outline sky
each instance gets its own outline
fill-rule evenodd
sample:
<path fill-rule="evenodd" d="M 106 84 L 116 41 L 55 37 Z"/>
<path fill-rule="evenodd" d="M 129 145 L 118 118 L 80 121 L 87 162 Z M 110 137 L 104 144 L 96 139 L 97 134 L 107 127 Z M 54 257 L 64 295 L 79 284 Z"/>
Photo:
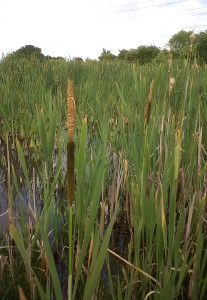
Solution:
<path fill-rule="evenodd" d="M 50 55 L 55 57 L 60 56 L 70 59 L 76 57 L 96 59 L 102 52 L 103 48 L 117 55 L 119 50 L 136 48 L 141 45 L 155 45 L 161 48 L 165 47 L 170 38 L 182 29 L 187 31 L 192 30 L 196 33 L 207 30 L 207 0 L 114 0 L 23 0 L 0 0 L 0 58 L 26 45 L 33 45 L 42 49 L 43 55 Z"/>

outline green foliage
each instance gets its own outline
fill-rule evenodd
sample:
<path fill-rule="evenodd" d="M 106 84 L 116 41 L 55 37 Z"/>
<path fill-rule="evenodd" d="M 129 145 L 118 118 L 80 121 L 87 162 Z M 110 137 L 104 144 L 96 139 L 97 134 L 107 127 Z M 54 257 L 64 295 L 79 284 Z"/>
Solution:
<path fill-rule="evenodd" d="M 127 57 L 130 51 L 131 50 L 127 50 L 123 49 L 118 51 L 120 52 L 119 53 L 117 57 L 119 60 L 127 60 Z"/>
<path fill-rule="evenodd" d="M 97 62 L 97 60 L 95 59 L 86 58 L 85 63 L 90 64 L 96 64 Z"/>
<path fill-rule="evenodd" d="M 152 45 L 150 46 L 140 46 L 135 50 L 132 53 L 132 57 L 131 57 L 129 52 L 128 57 L 129 61 L 130 60 L 134 58 L 138 63 L 142 65 L 148 63 L 149 63 L 159 54 L 160 50 L 158 47 Z"/>
<path fill-rule="evenodd" d="M 187 58 L 191 60 L 191 63 L 195 58 L 199 58 L 199 62 L 204 64 L 207 60 L 207 50 L 206 52 L 207 46 L 207 32 L 200 32 L 199 34 L 195 34 L 191 31 L 186 31 L 182 30 L 176 34 L 172 36 L 168 43 L 169 48 L 170 47 L 173 58 L 174 59 Z"/>
<path fill-rule="evenodd" d="M 137 62 L 138 64 L 138 60 L 137 53 L 138 53 L 137 49 L 130 49 L 127 54 L 126 57 L 127 61 L 131 63 L 135 63 Z"/>
<path fill-rule="evenodd" d="M 116 55 L 112 54 L 110 50 L 103 49 L 102 53 L 101 54 L 98 58 L 100 61 L 108 61 L 115 60 L 117 58 Z"/>
<path fill-rule="evenodd" d="M 168 43 L 173 55 L 173 58 L 187 58 L 187 57 L 192 60 L 196 57 L 198 57 L 200 63 L 206 63 L 207 59 L 207 31 L 205 32 L 200 32 L 199 34 L 195 34 L 193 40 L 191 40 L 193 33 L 192 31 L 188 31 L 181 30 L 176 34 L 172 36 Z"/>
<path fill-rule="evenodd" d="M 141 65 L 148 63 L 149 63 L 159 54 L 160 50 L 158 47 L 154 46 L 150 45 L 152 46 L 140 46 L 136 49 L 126 50 L 125 49 L 119 50 L 119 53 L 117 57 L 119 60 L 123 60 L 127 61 L 131 63 L 138 63 Z"/>
<path fill-rule="evenodd" d="M 182 30 L 177 33 L 171 37 L 167 45 L 170 49 L 173 59 L 179 59 L 188 58 L 192 61 L 198 53 L 200 58 L 200 62 L 204 62 L 207 60 L 206 51 L 207 38 L 206 37 L 207 33 L 203 32 L 199 33 L 200 34 L 195 34 L 195 38 L 192 42 L 191 37 L 194 31 L 186 31 Z M 150 46 L 142 45 L 137 48 L 128 50 L 125 49 L 119 50 L 119 54 L 116 56 L 109 51 L 110 50 L 103 49 L 103 51 L 99 58 L 100 61 L 109 61 L 117 59 L 122 61 L 126 61 L 132 63 L 137 63 L 141 65 L 152 62 L 152 61 L 160 63 L 165 62 L 168 55 L 168 49 L 161 50 L 157 47 L 153 45 Z"/>
<path fill-rule="evenodd" d="M 185 67 L 176 61 L 172 62 L 170 75 L 176 80 L 172 88 L 169 92 L 169 68 L 167 60 L 167 51 L 160 52 L 150 64 L 139 66 L 122 61 L 90 62 L 78 64 L 74 61 L 61 63 L 49 60 L 43 61 L 24 60 L 20 62 L 14 61 L 10 68 L 0 65 L 0 77 L 2 81 L 0 88 L 1 105 L 0 109 L 1 123 L 0 132 L 1 148 L 0 170 L 6 177 L 11 163 L 12 174 L 10 182 L 1 182 L 4 190 L 14 195 L 14 223 L 10 229 L 16 246 L 11 243 L 7 231 L 1 239 L 1 249 L 0 292 L 4 290 L 8 299 L 13 297 L 13 291 L 19 283 L 29 282 L 26 292 L 28 299 L 49 299 L 65 297 L 60 275 L 68 273 L 68 233 L 72 238 L 73 282 L 72 299 L 94 298 L 101 299 L 144 299 L 150 298 L 157 299 L 190 298 L 207 299 L 207 278 L 206 225 L 206 150 L 207 146 L 206 83 L 206 69 L 202 65 L 198 71 L 189 64 Z M 74 94 L 77 106 L 75 141 L 76 146 L 75 154 L 76 182 L 75 202 L 70 209 L 73 216 L 73 226 L 69 225 L 68 210 L 65 192 L 65 155 L 67 140 L 67 134 L 65 129 L 66 115 L 66 83 L 69 75 L 74 79 Z M 151 80 L 154 79 L 154 88 L 152 92 L 151 115 L 147 126 L 145 122 L 144 114 Z M 20 279 L 14 280 L 16 273 L 17 257 L 21 267 Z M 158 66 L 156 59 L 163 55 L 164 63 Z M 126 237 L 125 242 L 120 238 L 122 227 Z M 107 248 L 112 249 L 118 256 L 112 257 Z M 7 135 L 9 137 L 8 154 L 5 142 Z M 29 281 L 31 277 L 36 281 Z M 109 291 L 106 287 L 109 282 Z"/>
<path fill-rule="evenodd" d="M 168 45 L 170 48 L 170 49 L 174 51 L 185 52 L 189 49 L 190 41 L 190 37 L 193 32 L 191 31 L 186 31 L 182 30 L 180 31 L 171 37 L 168 43 Z"/>
<path fill-rule="evenodd" d="M 83 61 L 84 60 L 80 57 L 75 57 L 74 61 L 75 60 L 77 62 L 82 63 Z"/>
<path fill-rule="evenodd" d="M 30 272 L 34 274 L 39 292 L 41 299 L 46 299 L 46 295 L 45 294 L 42 286 L 40 282 L 35 274 L 34 270 L 32 269 L 31 262 L 31 258 L 28 253 L 28 250 L 25 248 L 24 241 L 20 236 L 17 231 L 15 227 L 12 224 L 10 227 L 10 232 L 12 237 L 15 242 L 18 249 L 22 256 L 25 263 L 26 263 L 27 267 L 28 268 Z"/>
<path fill-rule="evenodd" d="M 197 39 L 198 40 L 196 50 L 199 57 L 201 63 L 207 63 L 207 30 L 206 32 L 202 32 L 198 34 Z"/>
<path fill-rule="evenodd" d="M 153 60 L 154 63 L 163 64 L 161 63 L 166 63 L 168 59 L 169 55 L 169 51 L 166 49 L 162 49 L 164 50 L 160 50 L 160 51 L 155 57 Z"/>
<path fill-rule="evenodd" d="M 16 59 L 17 62 L 19 62 L 27 60 L 31 60 L 35 61 L 37 60 L 41 61 L 45 58 L 47 58 L 50 56 L 44 56 L 41 49 L 32 45 L 27 45 L 23 47 L 22 47 L 15 51 L 9 54 L 2 59 L 1 63 L 8 64 L 14 64 Z"/>
<path fill-rule="evenodd" d="M 43 59 L 44 57 L 43 53 L 42 55 L 42 50 L 39 48 L 32 45 L 25 45 L 27 46 L 22 47 L 13 53 L 13 55 L 15 55 L 18 59 L 18 57 L 29 58 L 36 57 L 34 58 Z"/>
<path fill-rule="evenodd" d="M 42 62 L 44 61 L 48 61 L 65 62 L 65 59 L 62 57 L 53 57 L 49 55 L 44 55 L 42 52 L 41 48 L 33 46 L 34 45 L 27 45 L 23 47 L 22 47 L 15 51 L 9 54 L 2 58 L 1 63 L 1 67 L 3 67 L 3 65 L 7 68 L 11 65 L 16 67 L 22 64 L 24 64 L 29 60 L 34 63 Z"/>

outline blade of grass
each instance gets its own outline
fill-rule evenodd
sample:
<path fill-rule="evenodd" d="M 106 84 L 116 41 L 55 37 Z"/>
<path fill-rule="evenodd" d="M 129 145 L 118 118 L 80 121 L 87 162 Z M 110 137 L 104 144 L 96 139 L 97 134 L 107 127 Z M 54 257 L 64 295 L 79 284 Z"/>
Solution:
<path fill-rule="evenodd" d="M 93 295 L 94 291 L 96 287 L 97 282 L 99 281 L 100 275 L 104 262 L 106 258 L 107 250 L 109 242 L 111 235 L 112 229 L 116 218 L 117 208 L 116 208 L 108 227 L 101 246 L 96 262 L 95 267 L 88 273 L 90 274 L 87 279 L 83 297 L 83 300 L 91 299 Z"/>
<path fill-rule="evenodd" d="M 31 266 L 30 260 L 28 256 L 27 251 L 25 248 L 24 244 L 19 235 L 16 229 L 13 225 L 10 225 L 10 231 L 13 238 L 16 244 L 18 249 L 22 256 L 24 260 L 27 265 L 27 266 L 34 275 L 37 283 L 39 293 L 42 300 L 43 300 L 47 299 L 46 295 L 41 284 L 33 270 Z"/>

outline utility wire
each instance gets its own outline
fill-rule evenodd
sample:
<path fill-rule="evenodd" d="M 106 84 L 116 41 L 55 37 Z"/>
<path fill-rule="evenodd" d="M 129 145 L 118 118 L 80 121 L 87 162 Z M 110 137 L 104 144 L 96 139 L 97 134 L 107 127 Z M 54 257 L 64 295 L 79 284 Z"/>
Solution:
<path fill-rule="evenodd" d="M 105 13 L 102 15 L 108 15 L 112 14 L 116 13 L 114 14 L 119 14 L 132 11 L 136 11 L 148 8 L 161 7 L 165 6 L 170 5 L 176 4 L 188 1 L 189 0 L 181 0 L 177 1 L 169 2 L 165 3 L 152 5 L 149 7 L 150 6 L 145 6 L 139 7 L 135 9 L 136 8 L 129 9 L 123 10 L 125 11 L 111 12 Z"/>
<path fill-rule="evenodd" d="M 191 28 L 195 28 L 207 26 L 207 24 L 203 24 L 205 25 L 199 25 L 193 26 L 183 27 L 188 29 Z M 181 27 L 180 29 L 182 29 Z"/>
<path fill-rule="evenodd" d="M 181 29 L 181 26 L 178 30 L 178 31 L 181 30 L 186 29 L 190 29 L 194 30 L 194 28 L 206 27 L 205 26 L 207 27 L 207 24 L 204 25 L 191 26 L 183 27 Z M 170 34 L 162 34 L 154 36 L 155 37 L 166 37 L 164 36 L 168 37 L 166 36 L 172 36 L 172 33 L 168 33 Z"/>
<path fill-rule="evenodd" d="M 192 29 L 193 32 L 194 28 L 207 27 L 207 24 L 203 25 L 191 26 L 184 27 L 180 27 L 178 30 L 179 32 L 179 30 L 188 29 Z M 162 34 L 156 35 L 157 37 L 172 36 L 172 34 L 170 33 L 168 34 Z M 177 28 L 175 29 L 177 30 Z"/>
<path fill-rule="evenodd" d="M 151 5 L 150 7 L 148 6 L 141 7 L 137 8 L 133 8 L 122 11 L 115 12 L 111 12 L 102 14 L 103 16 L 112 14 L 115 16 L 121 13 L 124 13 L 129 11 L 133 12 L 148 8 L 159 7 L 163 7 L 165 6 L 185 2 L 188 0 L 179 0 L 181 1 L 176 1 L 159 4 Z M 158 0 L 149 0 L 147 1 L 141 1 L 127 4 L 110 7 L 108 7 L 101 10 L 105 10 L 119 8 L 128 7 L 131 5 L 135 5 L 148 2 L 153 2 Z M 110 23 L 128 21 L 141 19 L 145 18 L 146 20 L 146 16 L 139 16 L 141 17 L 137 17 L 119 20 L 104 22 L 106 25 L 106 23 Z M 203 9 L 207 8 L 207 6 L 203 6 L 201 7 L 192 8 L 188 9 L 178 10 L 177 13 L 188 12 L 199 10 L 203 10 Z M 203 27 L 207 27 L 207 23 L 203 25 L 187 26 L 183 26 L 180 30 L 185 30 L 190 29 L 194 30 L 194 29 Z M 195 17 L 201 15 L 206 15 L 207 13 L 207 12 L 203 11 L 205 12 L 198 13 L 191 15 L 188 14 L 188 17 Z M 157 35 L 157 37 L 162 37 L 166 36 L 167 37 L 172 36 L 171 32 L 170 34 L 165 34 Z M 157 15 L 150 15 L 152 16 L 147 16 L 150 17 L 157 17 Z M 142 24 L 147 22 L 139 22 L 136 24 Z M 175 30 L 179 30 L 180 29 L 175 28 Z M 171 29 L 172 33 L 173 29 Z"/>
<path fill-rule="evenodd" d="M 144 7 L 132 9 L 118 12 L 112 12 L 105 14 L 101 14 L 104 16 L 108 15 L 112 15 L 123 14 L 127 12 L 138 12 L 143 9 L 150 8 L 152 8 L 162 6 L 169 4 L 171 3 L 167 3 L 163 5 L 149 6 L 151 7 Z M 197 10 L 203 9 L 207 8 L 207 6 L 202 6 L 204 7 L 200 7 L 189 9 L 179 10 L 176 12 L 185 12 Z"/>
<path fill-rule="evenodd" d="M 205 8 L 207 8 L 207 6 L 201 6 L 203 7 L 189 9 L 181 10 L 177 12 L 183 12 L 190 11 L 197 10 Z"/>
<path fill-rule="evenodd" d="M 143 1 L 139 1 L 131 3 L 119 5 L 107 7 L 98 9 L 96 10 L 99 11 L 106 10 L 116 8 L 126 7 L 134 5 L 148 2 L 153 2 L 158 0 L 147 0 L 149 1 L 143 0 Z M 188 1 L 188 0 L 184 0 L 180 2 L 187 1 Z"/>
<path fill-rule="evenodd" d="M 146 16 L 138 16 L 140 17 L 126 18 L 128 19 L 115 20 L 103 22 L 101 22 L 102 24 L 111 23 L 115 23 L 120 22 L 129 21 L 133 20 L 146 18 Z M 138 11 L 142 9 L 149 8 L 149 7 L 149 6 L 144 6 L 146 7 L 135 8 L 127 10 L 120 12 L 111 12 L 107 14 L 103 14 L 103 15 L 107 15 L 111 14 L 116 15 L 122 13 L 122 14 L 129 11 Z M 108 9 L 128 6 L 143 3 L 147 3 L 145 2 L 147 1 L 139 1 L 131 3 L 119 5 L 111 7 L 107 7 L 103 9 Z M 186 0 L 178 0 L 180 1 L 176 1 L 159 4 L 154 5 L 150 6 L 151 7 L 150 8 L 156 7 L 160 7 L 172 4 L 174 4 L 188 1 Z M 185 12 L 204 9 L 207 8 L 207 6 L 201 6 L 203 7 L 198 8 L 200 7 L 190 9 L 186 9 L 177 11 L 178 13 L 183 12 Z M 194 16 L 200 15 L 204 15 L 207 13 L 205 12 L 201 13 L 200 13 L 189 16 L 189 17 Z M 156 1 L 158 0 L 148 0 L 147 2 L 150 2 Z M 147 16 L 149 17 L 153 17 L 158 15 L 150 15 L 152 16 Z"/>
<path fill-rule="evenodd" d="M 192 15 L 191 16 L 206 15 L 207 13 L 207 12 L 203 13 L 200 13 Z"/>
<path fill-rule="evenodd" d="M 102 24 L 111 23 L 116 23 L 128 21 L 138 20 L 142 19 L 146 19 L 146 16 L 137 16 L 139 17 L 128 18 L 115 20 L 109 21 L 101 22 Z M 178 10 L 177 13 L 192 11 L 196 10 L 201 9 L 201 8 L 194 8 L 192 9 Z M 203 12 L 201 13 L 197 13 L 192 15 L 188 15 L 188 17 L 199 16 L 199 15 L 203 15 L 207 14 L 207 12 Z M 155 13 L 154 15 L 150 15 L 147 17 L 157 17 L 157 13 L 155 16 Z M 207 8 L 207 6 L 203 6 L 202 8 L 206 8 Z M 142 22 L 140 23 L 144 23 L 146 22 Z M 116 15 L 115 13 L 114 15 Z"/>
<path fill-rule="evenodd" d="M 146 19 L 146 16 L 139 16 L 141 17 L 136 17 L 127 19 L 115 20 L 111 21 L 99 22 L 102 24 L 120 23 L 122 22 L 131 21 L 143 19 Z M 189 18 L 194 17 L 201 15 L 206 15 L 207 13 L 206 11 L 205 13 L 190 15 L 188 16 Z M 146 22 L 148 23 L 149 21 L 147 20 L 142 22 L 138 22 L 135 24 L 145 24 Z M 159 21 L 164 20 L 169 17 L 166 16 L 163 20 L 163 18 L 159 18 Z M 152 16 L 147 16 L 151 18 L 152 17 L 157 17 L 157 15 L 150 15 Z"/>
<path fill-rule="evenodd" d="M 180 28 L 179 27 L 178 32 L 179 30 L 188 29 L 192 28 L 193 30 L 192 31 L 195 29 L 193 28 L 197 28 L 206 26 L 207 28 L 207 24 L 203 25 L 193 26 L 183 27 L 185 28 Z M 173 35 L 173 33 L 168 33 L 170 34 L 165 34 L 153 35 L 153 37 L 172 37 Z M 165 46 L 168 44 L 166 43 L 164 47 L 162 47 L 160 48 L 165 48 Z M 176 29 L 177 31 L 177 28 Z"/>

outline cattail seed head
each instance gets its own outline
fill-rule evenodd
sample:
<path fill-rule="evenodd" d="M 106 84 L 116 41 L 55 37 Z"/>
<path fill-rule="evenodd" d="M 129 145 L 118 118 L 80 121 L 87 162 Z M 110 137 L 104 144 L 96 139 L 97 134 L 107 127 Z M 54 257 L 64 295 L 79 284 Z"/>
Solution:
<path fill-rule="evenodd" d="M 172 77 L 170 77 L 169 80 L 169 92 L 171 92 L 173 87 L 175 83 L 175 79 Z"/>
<path fill-rule="evenodd" d="M 172 62 L 172 53 L 170 52 L 168 57 L 168 61 L 169 69 L 171 68 Z"/>
<path fill-rule="evenodd" d="M 197 59 L 195 57 L 193 67 L 195 70 L 199 70 L 199 66 L 197 62 Z"/>
<path fill-rule="evenodd" d="M 192 45 L 195 40 L 196 36 L 194 33 L 194 31 L 190 36 L 190 44 Z"/>
<path fill-rule="evenodd" d="M 125 158 L 124 161 L 124 183 L 126 186 L 126 181 L 128 173 L 128 162 Z"/>
<path fill-rule="evenodd" d="M 149 122 L 149 121 L 151 110 L 152 94 L 153 89 L 154 85 L 154 78 L 151 82 L 150 87 L 150 89 L 147 102 L 145 109 L 145 115 L 144 115 L 147 125 Z"/>

